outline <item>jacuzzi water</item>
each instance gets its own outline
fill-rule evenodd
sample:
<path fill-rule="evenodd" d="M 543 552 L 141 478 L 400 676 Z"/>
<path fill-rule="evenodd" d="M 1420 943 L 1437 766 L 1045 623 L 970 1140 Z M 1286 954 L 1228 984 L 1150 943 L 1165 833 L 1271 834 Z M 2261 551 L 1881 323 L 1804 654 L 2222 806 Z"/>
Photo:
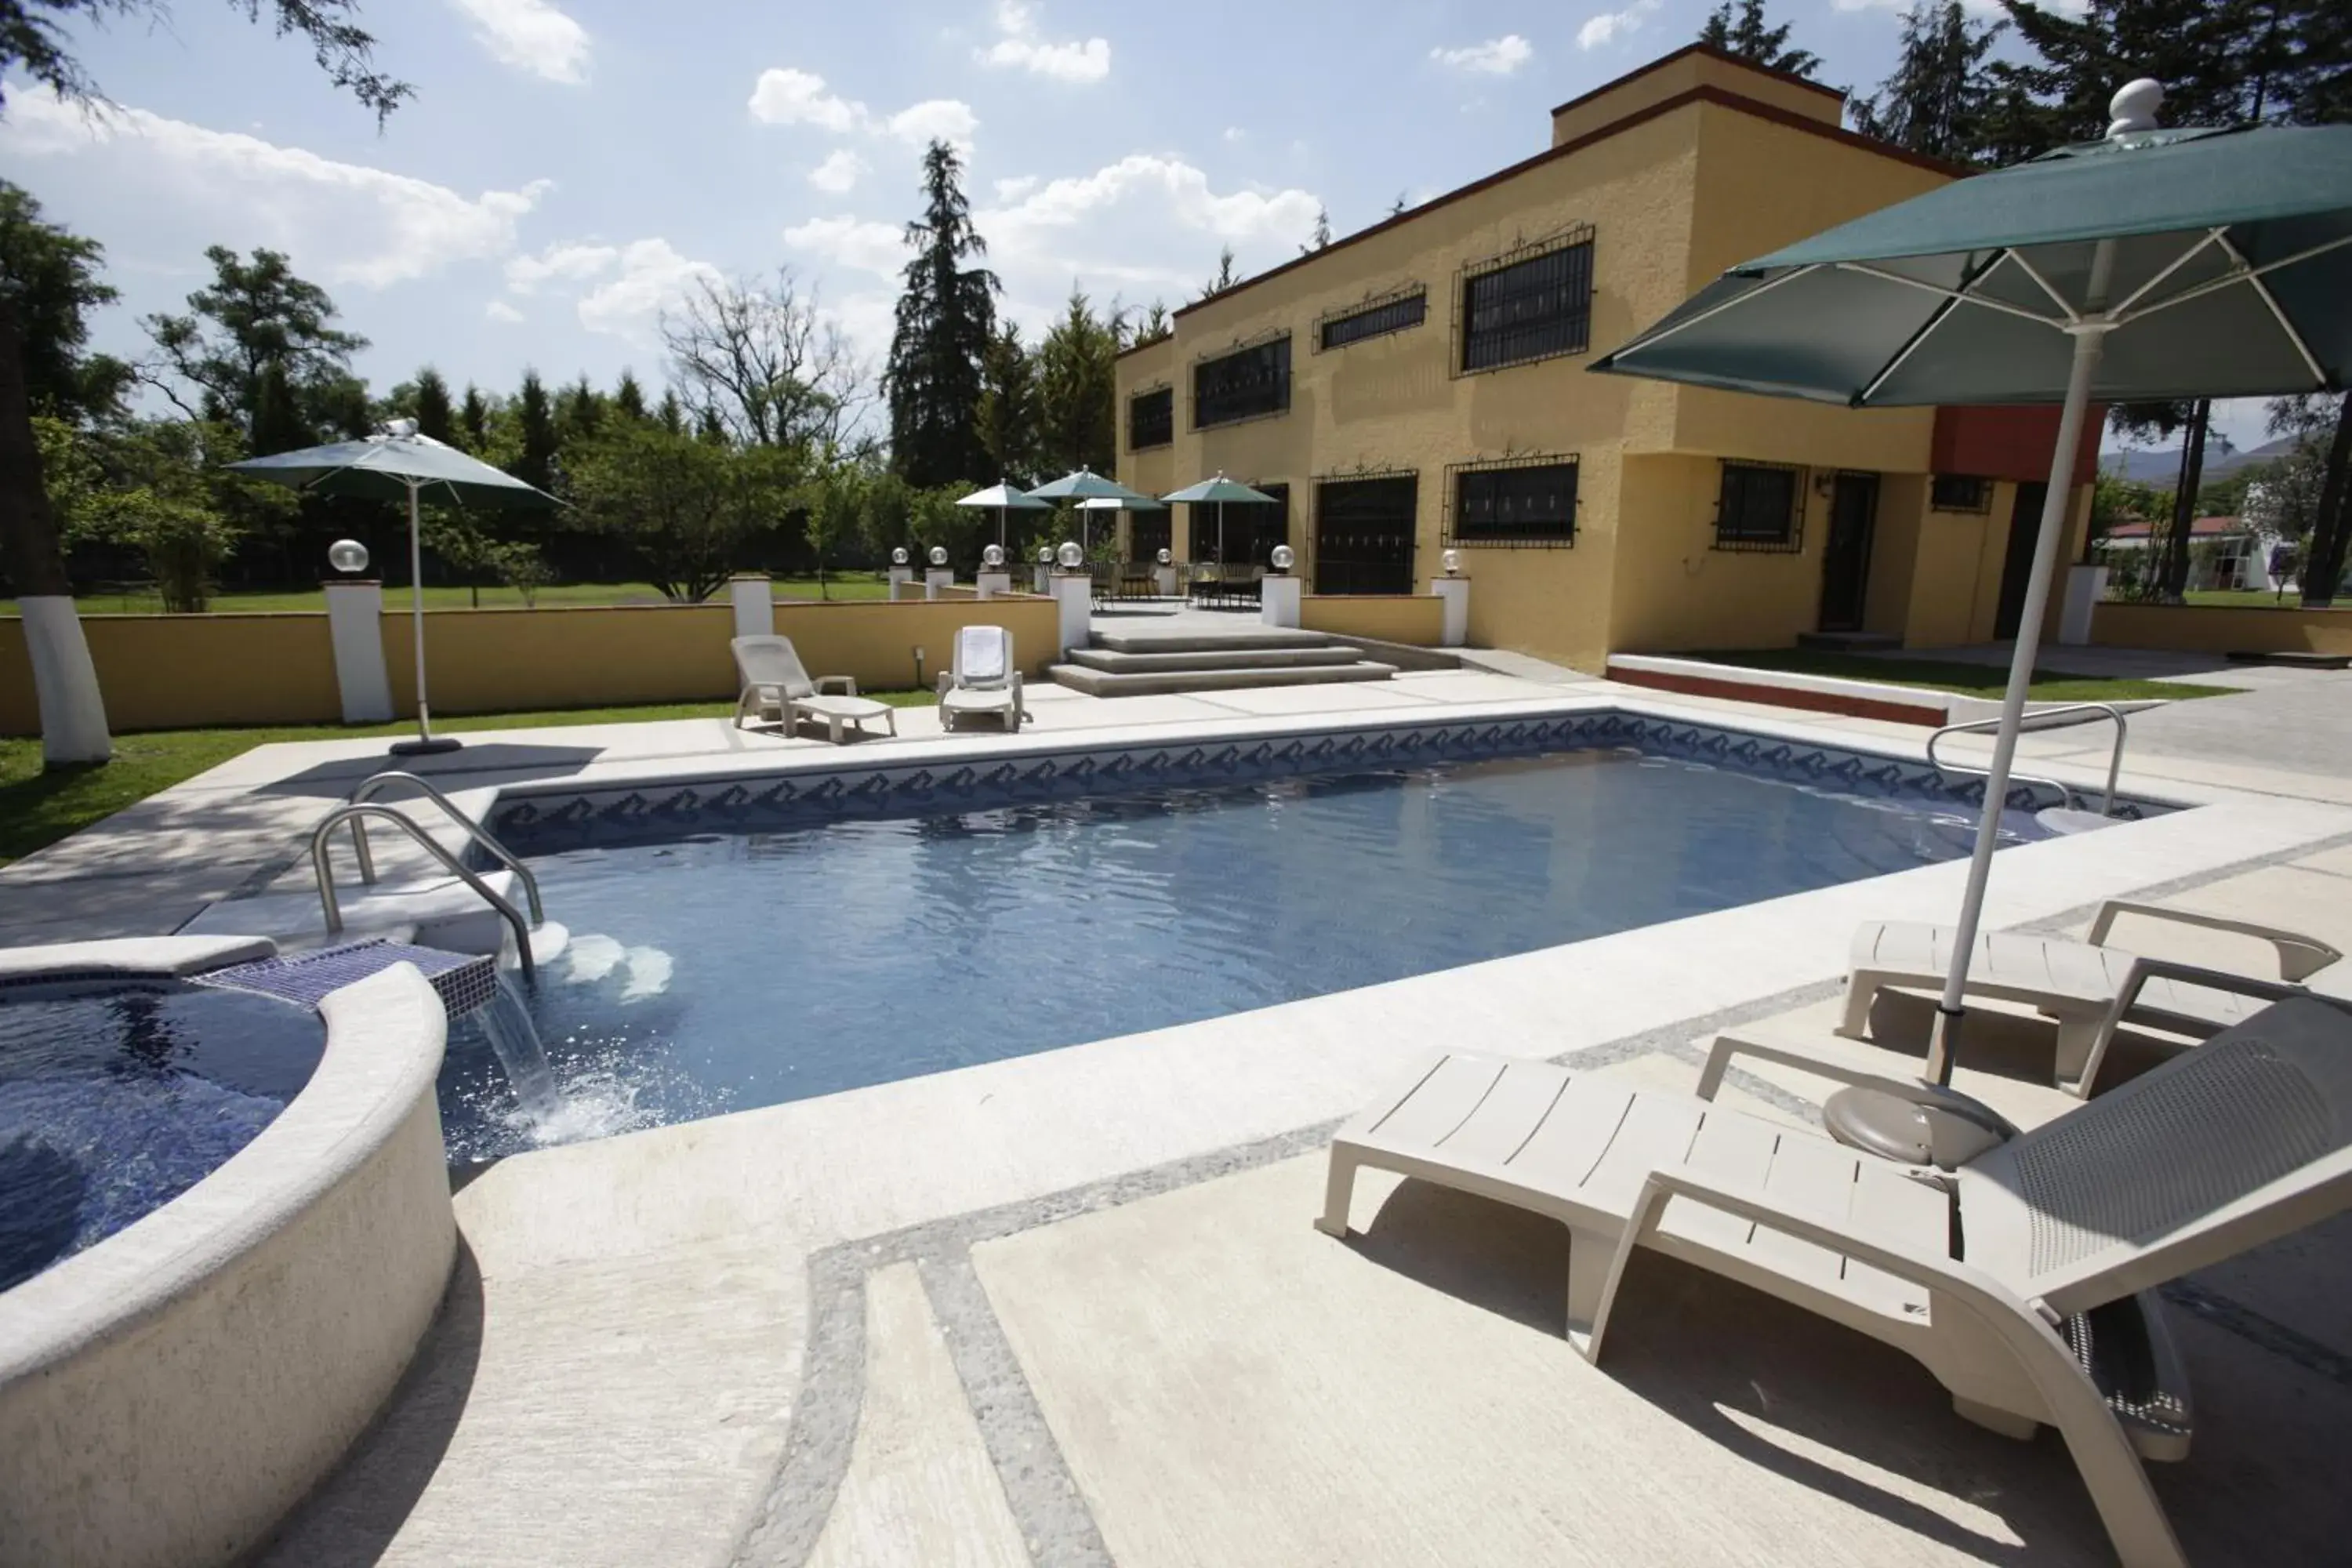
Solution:
<path fill-rule="evenodd" d="M 308 1081 L 324 1048 L 324 1023 L 311 1011 L 264 997 L 164 982 L 111 982 L 0 989 L 0 1289 L 8 1288 L 117 1232 L 195 1184 L 260 1133 Z"/>
<path fill-rule="evenodd" d="M 1966 856 L 1974 810 L 1952 796 L 1841 794 L 1823 785 L 1621 751 L 1586 750 L 1519 759 L 1100 796 L 932 816 L 580 847 L 532 857 L 548 908 L 575 933 L 568 952 L 542 973 L 530 1006 L 573 1113 L 570 1128 L 520 1123 L 496 1062 L 483 1044 L 454 1036 L 441 1097 L 454 1156 L 478 1157 L 528 1144 L 757 1107 L 1357 987 Z M 2013 837 L 2040 837 L 2028 815 L 2012 813 Z"/>

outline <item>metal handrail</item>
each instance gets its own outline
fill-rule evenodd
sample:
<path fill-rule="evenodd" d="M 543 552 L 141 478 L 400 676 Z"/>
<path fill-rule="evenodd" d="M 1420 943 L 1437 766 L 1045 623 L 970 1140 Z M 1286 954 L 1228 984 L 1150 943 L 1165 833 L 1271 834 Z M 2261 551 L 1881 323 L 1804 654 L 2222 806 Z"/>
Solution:
<path fill-rule="evenodd" d="M 386 770 L 373 774 L 356 787 L 347 797 L 347 804 L 363 804 L 393 784 L 414 784 L 468 836 L 469 839 L 510 870 L 524 889 L 533 925 L 544 923 L 545 914 L 537 879 L 528 868 L 483 827 L 463 815 L 432 783 L 417 775 L 400 770 Z M 378 879 L 363 821 L 354 817 L 350 825 L 362 882 L 372 885 Z"/>
<path fill-rule="evenodd" d="M 2103 719 L 2113 721 L 2116 730 L 2100 815 L 2113 815 L 2127 729 L 2125 714 L 2112 704 L 2083 701 L 2025 714 L 2020 729 L 2065 728 Z M 1949 734 L 1997 731 L 2001 721 L 1998 716 L 1982 720 L 1942 726 L 1930 738 L 1927 746 L 1927 760 L 1940 772 L 1976 777 L 1989 777 L 1989 770 L 1943 763 L 1937 755 L 1937 743 Z M 2012 772 L 2011 780 L 2046 785 L 2057 790 L 2067 807 L 2076 805 L 2075 792 L 2062 781 Z"/>
<path fill-rule="evenodd" d="M 516 937 L 521 971 L 527 980 L 535 978 L 535 964 L 531 948 L 531 928 L 511 902 L 494 889 L 478 875 L 468 868 L 404 813 L 392 806 L 372 803 L 344 804 L 327 814 L 314 828 L 310 849 L 329 935 L 341 932 L 343 924 L 331 878 L 330 843 L 335 828 L 363 816 L 391 820 L 448 870 L 467 884 L 507 921 Z"/>

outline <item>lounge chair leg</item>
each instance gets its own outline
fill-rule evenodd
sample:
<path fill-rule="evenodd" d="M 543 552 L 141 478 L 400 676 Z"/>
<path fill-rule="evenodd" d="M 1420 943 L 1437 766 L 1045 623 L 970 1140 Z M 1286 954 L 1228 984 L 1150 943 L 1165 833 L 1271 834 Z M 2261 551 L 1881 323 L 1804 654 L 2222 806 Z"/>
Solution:
<path fill-rule="evenodd" d="M 1328 1235 L 1342 1238 L 1348 1235 L 1353 1187 L 1359 1163 L 1354 1155 L 1335 1145 L 1329 1152 L 1325 1211 L 1315 1221 L 1316 1227 Z"/>
<path fill-rule="evenodd" d="M 2007 1437 L 2021 1441 L 2032 1441 L 2041 1424 L 2035 1420 L 1988 1405 L 1954 1395 L 1951 1402 L 1954 1411 L 1963 1418 Z"/>
<path fill-rule="evenodd" d="M 1566 1334 L 1572 1343 L 1589 1357 L 1596 1357 L 1599 1350 L 1592 1333 L 1603 1302 L 1615 1248 L 1599 1236 L 1591 1233 L 1571 1231 L 1566 1310 Z"/>
<path fill-rule="evenodd" d="M 1834 1032 L 1843 1037 L 1859 1040 L 1867 1038 L 1870 1012 L 1879 986 L 1875 978 L 1861 971 L 1854 971 L 1848 978 L 1843 1016 Z"/>
<path fill-rule="evenodd" d="M 2107 1044 L 2110 1028 L 2106 1019 L 2062 1018 L 2058 1021 L 2053 1079 L 2057 1086 L 2078 1097 L 2088 1099 Z"/>

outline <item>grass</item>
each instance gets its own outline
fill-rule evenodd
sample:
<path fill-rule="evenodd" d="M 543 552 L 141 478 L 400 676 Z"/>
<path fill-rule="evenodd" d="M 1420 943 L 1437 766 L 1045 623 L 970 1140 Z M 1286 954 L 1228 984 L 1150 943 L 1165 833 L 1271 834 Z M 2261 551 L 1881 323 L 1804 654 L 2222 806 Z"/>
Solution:
<path fill-rule="evenodd" d="M 0 865 L 22 858 L 128 806 L 265 743 L 406 735 L 415 726 L 398 722 L 375 726 L 319 726 L 170 731 L 116 736 L 114 760 L 105 765 L 43 771 L 38 739 L 0 739 Z M 451 732 L 730 716 L 734 707 L 729 701 L 435 718 L 436 729 Z M 923 689 L 862 693 L 896 707 L 921 707 L 935 703 L 935 694 Z"/>
<path fill-rule="evenodd" d="M 664 605 L 669 602 L 649 583 L 551 584 L 539 590 L 536 596 L 540 607 Z M 208 608 L 214 613 L 324 612 L 324 592 L 313 589 L 289 592 L 228 593 L 215 596 Z M 161 596 L 151 591 L 118 591 L 81 595 L 76 602 L 82 614 L 161 614 Z M 876 600 L 887 597 L 887 579 L 876 572 L 828 574 L 823 595 L 836 600 Z M 428 585 L 424 595 L 427 609 L 452 610 L 475 607 L 476 592 L 468 588 Z M 778 597 L 815 600 L 821 595 L 814 577 L 776 579 L 772 588 Z M 478 590 L 479 608 L 524 608 L 520 595 L 510 587 L 486 585 Z M 406 585 L 386 584 L 386 607 L 404 610 L 410 603 Z M 18 613 L 14 600 L 0 599 L 0 616 Z"/>
<path fill-rule="evenodd" d="M 1808 649 L 1779 649 L 1747 652 L 1712 652 L 1687 656 L 1719 664 L 1931 689 L 1973 697 L 1998 700 L 2005 692 L 2007 673 L 2002 668 L 1958 662 L 1889 658 Z M 2028 692 L 2032 700 L 2052 701 L 2105 701 L 2198 698 L 2232 694 L 2235 689 L 2173 681 L 2082 677 L 2039 669 Z"/>
<path fill-rule="evenodd" d="M 2185 603 L 2194 605 L 2295 609 L 2301 609 L 2301 597 L 2299 590 L 2282 595 L 2273 590 L 2206 590 L 2188 591 L 2183 596 Z"/>

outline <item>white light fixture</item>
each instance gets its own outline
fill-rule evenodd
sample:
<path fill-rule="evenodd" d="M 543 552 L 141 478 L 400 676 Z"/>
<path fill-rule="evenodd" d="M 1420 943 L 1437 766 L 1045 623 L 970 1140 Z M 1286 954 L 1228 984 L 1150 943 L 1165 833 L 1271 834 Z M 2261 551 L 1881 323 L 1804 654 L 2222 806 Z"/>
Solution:
<path fill-rule="evenodd" d="M 908 552 L 905 547 L 894 547 L 891 552 L 891 561 L 894 566 L 905 567 L 908 563 L 909 559 Z"/>
<path fill-rule="evenodd" d="M 418 424 L 415 419 L 403 417 L 390 420 L 382 427 L 385 436 L 395 438 L 413 438 L 418 435 Z"/>
<path fill-rule="evenodd" d="M 1040 566 L 1050 566 L 1054 560 L 1054 552 L 1051 546 L 1042 544 L 1037 548 L 1036 562 Z"/>
<path fill-rule="evenodd" d="M 354 575 L 366 570 L 370 562 L 369 552 L 364 545 L 357 541 L 346 538 L 336 542 L 330 546 L 328 556 L 331 566 L 338 572 Z"/>
<path fill-rule="evenodd" d="M 1058 549 L 1057 555 L 1060 565 L 1066 571 L 1076 571 L 1085 562 L 1085 551 L 1076 542 L 1065 542 Z"/>
<path fill-rule="evenodd" d="M 1458 575 L 1460 567 L 1459 552 L 1448 549 L 1441 554 L 1441 564 L 1447 576 Z"/>
<path fill-rule="evenodd" d="M 943 546 L 933 546 L 929 552 L 929 563 L 934 568 L 945 567 L 948 563 L 948 552 Z"/>
<path fill-rule="evenodd" d="M 1280 574 L 1288 574 L 1295 563 L 1297 554 L 1287 543 L 1276 546 L 1269 556 L 1270 563 L 1274 571 Z"/>
<path fill-rule="evenodd" d="M 1157 552 L 1156 560 L 1158 564 L 1161 566 L 1167 566 L 1172 564 L 1172 552 L 1167 548 L 1161 548 Z"/>
<path fill-rule="evenodd" d="M 992 570 L 1003 567 L 1005 561 L 1005 553 L 1002 546 L 992 543 L 983 548 L 982 558 L 984 565 Z"/>

